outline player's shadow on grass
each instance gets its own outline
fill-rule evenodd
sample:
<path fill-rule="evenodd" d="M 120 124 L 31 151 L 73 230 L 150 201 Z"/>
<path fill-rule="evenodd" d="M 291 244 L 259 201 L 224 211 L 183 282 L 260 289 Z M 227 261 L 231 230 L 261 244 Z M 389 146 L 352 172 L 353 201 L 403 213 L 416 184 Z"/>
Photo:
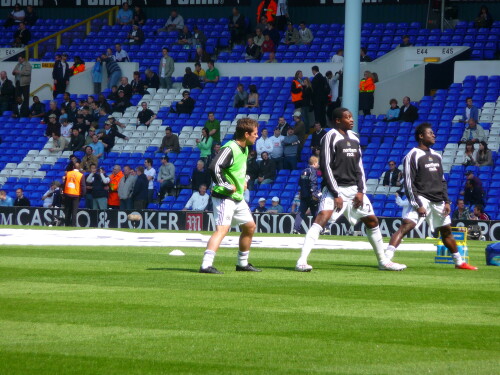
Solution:
<path fill-rule="evenodd" d="M 178 271 L 194 273 L 199 273 L 199 270 L 192 269 L 176 268 L 148 268 L 145 270 L 150 271 Z"/>

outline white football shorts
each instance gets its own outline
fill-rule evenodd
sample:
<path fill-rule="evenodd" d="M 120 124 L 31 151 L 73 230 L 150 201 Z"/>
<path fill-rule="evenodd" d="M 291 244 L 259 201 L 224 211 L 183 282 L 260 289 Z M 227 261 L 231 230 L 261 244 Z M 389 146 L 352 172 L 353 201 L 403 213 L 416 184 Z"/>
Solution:
<path fill-rule="evenodd" d="M 223 199 L 212 197 L 215 225 L 218 226 L 224 226 L 231 225 L 229 226 L 241 225 L 245 224 L 249 222 L 254 222 L 254 220 L 249 207 L 247 203 L 243 200 L 239 202 L 234 201 L 229 199 Z"/>
<path fill-rule="evenodd" d="M 365 193 L 363 196 L 363 205 L 358 208 L 353 208 L 353 200 L 358 191 L 357 186 L 349 186 L 347 187 L 339 187 L 339 195 L 343 201 L 343 207 L 339 212 L 335 211 L 334 204 L 334 197 L 326 187 L 323 188 L 321 201 L 320 202 L 318 212 L 332 210 L 334 211 L 329 221 L 334 222 L 343 214 L 353 226 L 363 217 L 375 215 L 372 205 Z"/>
<path fill-rule="evenodd" d="M 432 230 L 451 224 L 451 220 L 449 215 L 443 216 L 443 211 L 445 206 L 445 202 L 432 202 L 422 196 L 418 196 L 423 205 L 426 210 L 426 215 L 425 219 Z M 418 225 L 419 223 L 419 216 L 417 210 L 410 205 L 405 207 L 402 215 L 403 219 L 407 219 L 412 221 Z"/>

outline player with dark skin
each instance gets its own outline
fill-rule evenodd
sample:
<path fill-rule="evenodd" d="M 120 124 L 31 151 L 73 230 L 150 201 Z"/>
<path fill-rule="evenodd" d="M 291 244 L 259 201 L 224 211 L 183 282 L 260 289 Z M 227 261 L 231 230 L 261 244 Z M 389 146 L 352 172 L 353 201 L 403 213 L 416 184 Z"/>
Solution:
<path fill-rule="evenodd" d="M 397 248 L 406 234 L 416 227 L 416 223 L 408 219 L 403 219 L 403 223 L 397 231 L 392 236 L 389 244 Z M 446 225 L 439 228 L 437 228 L 441 234 L 443 244 L 453 253 L 457 253 L 458 251 L 456 242 L 452 234 L 451 227 L 450 225 Z M 431 146 L 435 144 L 436 136 L 431 128 L 426 128 L 424 133 L 419 135 L 419 144 L 417 147 L 427 152 Z M 420 207 L 416 210 L 419 216 L 419 221 L 425 219 L 426 215 L 426 210 L 424 207 Z M 446 202 L 443 210 L 443 218 L 451 213 L 451 209 L 449 202 Z"/>
<path fill-rule="evenodd" d="M 347 131 L 353 129 L 354 125 L 354 122 L 351 111 L 344 111 L 341 119 L 336 119 L 334 126 L 341 134 L 345 136 Z M 333 210 L 322 210 L 316 217 L 314 222 L 324 228 L 327 224 L 333 213 Z M 367 227 L 371 229 L 375 228 L 379 225 L 377 217 L 373 215 L 363 217 L 360 219 Z M 358 208 L 362 206 L 363 202 L 363 193 L 358 192 L 353 200 L 353 207 Z M 340 196 L 334 199 L 334 207 L 336 212 L 338 212 L 342 209 L 343 205 L 343 200 Z"/>

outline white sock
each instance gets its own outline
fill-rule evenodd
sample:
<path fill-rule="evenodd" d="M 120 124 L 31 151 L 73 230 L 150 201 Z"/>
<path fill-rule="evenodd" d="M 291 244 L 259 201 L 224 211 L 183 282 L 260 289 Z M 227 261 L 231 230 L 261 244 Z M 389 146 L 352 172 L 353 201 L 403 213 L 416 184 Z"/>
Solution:
<path fill-rule="evenodd" d="M 323 228 L 318 224 L 314 223 L 310 228 L 307 233 L 304 242 L 301 252 L 301 255 L 296 264 L 307 264 L 307 259 L 309 255 Z"/>
<path fill-rule="evenodd" d="M 245 252 L 238 251 L 237 264 L 237 265 L 242 267 L 246 267 L 248 264 L 249 251 L 245 251 Z"/>
<path fill-rule="evenodd" d="M 384 250 L 384 245 L 381 232 L 379 226 L 372 229 L 367 228 L 366 232 L 369 241 L 374 251 L 378 261 L 380 265 L 386 264 L 388 261 L 385 255 Z"/>
<path fill-rule="evenodd" d="M 452 253 L 453 260 L 455 264 L 455 265 L 459 266 L 463 264 L 464 262 L 461 256 L 461 254 L 457 251 L 456 253 Z"/>
<path fill-rule="evenodd" d="M 396 247 L 392 246 L 393 245 L 388 245 L 386 249 L 386 251 L 396 252 L 394 251 L 396 251 Z"/>
<path fill-rule="evenodd" d="M 211 250 L 206 250 L 204 253 L 204 255 L 202 263 L 201 268 L 205 269 L 212 266 L 214 261 L 214 258 L 216 254 L 217 253 Z"/>

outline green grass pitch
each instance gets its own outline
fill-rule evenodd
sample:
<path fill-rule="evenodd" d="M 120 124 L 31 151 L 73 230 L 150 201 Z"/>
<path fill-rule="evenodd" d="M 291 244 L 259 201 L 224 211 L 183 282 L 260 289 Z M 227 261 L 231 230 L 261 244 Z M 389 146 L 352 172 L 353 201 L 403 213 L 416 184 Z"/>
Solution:
<path fill-rule="evenodd" d="M 382 272 L 377 270 L 374 252 L 349 250 L 341 251 L 313 250 L 309 262 L 316 268 L 310 273 L 292 272 L 300 250 L 252 249 L 250 261 L 263 269 L 262 273 L 238 273 L 234 271 L 236 249 L 220 249 L 215 264 L 225 275 L 197 274 L 204 248 L 186 248 L 184 257 L 168 256 L 172 248 L 106 247 L 40 247 L 0 246 L 0 374 L 300 374 L 498 374 L 500 343 L 500 269 L 485 266 L 484 253 L 485 242 L 474 242 L 470 247 L 471 263 L 480 267 L 478 272 L 456 270 L 450 265 L 434 264 L 434 252 L 399 252 L 394 259 L 409 266 L 405 272 Z"/>

